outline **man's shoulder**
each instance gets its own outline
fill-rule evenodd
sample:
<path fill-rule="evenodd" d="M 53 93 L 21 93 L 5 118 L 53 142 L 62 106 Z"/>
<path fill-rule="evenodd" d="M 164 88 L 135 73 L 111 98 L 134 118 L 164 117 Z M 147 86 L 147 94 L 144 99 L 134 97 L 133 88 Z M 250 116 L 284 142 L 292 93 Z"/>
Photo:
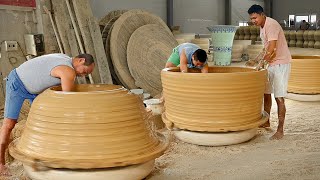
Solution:
<path fill-rule="evenodd" d="M 265 26 L 272 28 L 281 28 L 280 24 L 278 23 L 279 22 L 274 19 L 269 17 L 267 17 L 267 25 Z"/>

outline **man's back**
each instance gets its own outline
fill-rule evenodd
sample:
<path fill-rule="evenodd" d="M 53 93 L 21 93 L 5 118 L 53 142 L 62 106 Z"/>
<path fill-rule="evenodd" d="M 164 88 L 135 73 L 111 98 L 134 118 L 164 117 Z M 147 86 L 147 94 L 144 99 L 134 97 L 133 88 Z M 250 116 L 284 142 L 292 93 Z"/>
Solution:
<path fill-rule="evenodd" d="M 33 94 L 38 94 L 49 87 L 60 84 L 61 82 L 59 78 L 56 78 L 50 75 L 52 69 L 55 67 L 62 65 L 68 66 L 72 68 L 73 68 L 72 63 L 72 58 L 64 54 L 48 54 L 50 55 L 45 55 L 38 57 L 37 57 L 26 62 L 19 66 L 16 70 L 19 77 L 28 91 Z"/>

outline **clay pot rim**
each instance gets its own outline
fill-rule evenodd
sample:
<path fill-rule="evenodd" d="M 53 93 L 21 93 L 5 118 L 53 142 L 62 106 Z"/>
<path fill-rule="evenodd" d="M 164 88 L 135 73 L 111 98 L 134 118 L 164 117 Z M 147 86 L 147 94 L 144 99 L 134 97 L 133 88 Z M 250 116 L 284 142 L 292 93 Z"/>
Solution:
<path fill-rule="evenodd" d="M 182 127 L 176 126 L 174 122 L 169 121 L 167 117 L 166 116 L 166 112 L 162 113 L 162 118 L 166 125 L 170 124 L 171 127 L 166 126 L 169 129 L 177 128 L 182 130 L 186 130 L 198 132 L 228 132 L 241 131 L 250 129 L 258 127 L 265 123 L 269 118 L 269 114 L 267 112 L 263 111 L 262 110 L 262 115 L 260 119 L 256 121 L 249 124 L 245 124 L 240 126 L 226 127 L 204 127 L 188 125 L 182 125 L 185 127 Z"/>
<path fill-rule="evenodd" d="M 120 162 L 113 159 L 112 162 L 107 162 L 111 159 L 106 158 L 96 159 L 78 159 L 74 160 L 66 159 L 58 159 L 54 158 L 38 159 L 37 158 L 28 156 L 21 152 L 17 149 L 17 145 L 20 138 L 16 139 L 9 144 L 9 152 L 14 158 L 19 160 L 26 164 L 27 164 L 33 167 L 41 167 L 57 168 L 80 169 L 104 168 L 130 166 L 131 165 L 139 164 L 155 159 L 161 156 L 168 147 L 170 142 L 169 138 L 168 138 L 163 134 L 157 131 L 158 140 L 159 138 L 159 143 L 156 147 L 155 150 L 147 155 L 136 156 L 136 158 L 129 160 L 125 162 Z"/>
<path fill-rule="evenodd" d="M 320 55 L 292 55 L 292 59 L 320 59 Z"/>
<path fill-rule="evenodd" d="M 127 89 L 120 85 L 101 84 L 92 84 L 88 85 L 82 84 L 78 84 L 75 86 L 82 87 L 80 86 L 86 87 L 84 86 L 91 88 L 99 88 L 103 86 L 109 87 L 112 86 L 116 87 L 113 89 L 97 90 L 83 91 L 85 92 L 77 91 L 70 91 L 72 92 L 61 91 L 61 85 L 57 86 L 55 86 L 51 87 L 44 91 L 50 92 L 48 93 L 61 94 L 67 94 L 65 95 L 72 94 L 89 94 L 106 93 L 112 93 L 122 91 L 126 91 L 130 92 Z"/>
<path fill-rule="evenodd" d="M 222 75 L 231 74 L 242 74 L 257 73 L 261 71 L 266 71 L 266 69 L 255 70 L 254 67 L 231 67 L 221 66 L 223 67 L 217 66 L 211 66 L 211 68 L 225 68 L 242 69 L 248 69 L 248 71 L 242 72 L 228 72 L 210 73 L 196 73 L 196 71 L 200 71 L 199 72 L 201 71 L 195 68 L 188 68 L 188 70 L 192 70 L 195 72 L 187 73 L 181 73 L 179 67 L 171 67 L 162 69 L 161 73 L 167 73 L 171 74 L 176 73 L 174 74 L 179 73 L 180 75 L 193 76 L 217 76 L 218 74 Z"/>

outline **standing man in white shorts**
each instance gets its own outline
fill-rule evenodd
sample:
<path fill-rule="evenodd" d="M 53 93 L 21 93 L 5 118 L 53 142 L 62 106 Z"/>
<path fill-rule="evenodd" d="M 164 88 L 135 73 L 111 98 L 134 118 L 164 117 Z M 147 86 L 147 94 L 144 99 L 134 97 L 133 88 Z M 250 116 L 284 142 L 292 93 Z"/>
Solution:
<path fill-rule="evenodd" d="M 272 18 L 268 17 L 264 14 L 263 9 L 260 5 L 252 5 L 248 11 L 252 23 L 257 26 L 260 26 L 260 36 L 263 42 L 264 48 L 266 51 L 264 58 L 269 63 L 268 72 L 268 79 L 264 96 L 264 109 L 270 116 L 271 106 L 272 104 L 271 93 L 273 93 L 277 104 L 278 110 L 278 119 L 279 121 L 277 131 L 270 139 L 281 139 L 284 135 L 284 125 L 286 110 L 285 101 L 284 97 L 286 96 L 287 92 L 288 81 L 290 72 L 291 66 L 290 67 L 291 56 L 282 28 L 278 22 Z M 269 119 L 262 127 L 270 127 L 270 122 Z"/>

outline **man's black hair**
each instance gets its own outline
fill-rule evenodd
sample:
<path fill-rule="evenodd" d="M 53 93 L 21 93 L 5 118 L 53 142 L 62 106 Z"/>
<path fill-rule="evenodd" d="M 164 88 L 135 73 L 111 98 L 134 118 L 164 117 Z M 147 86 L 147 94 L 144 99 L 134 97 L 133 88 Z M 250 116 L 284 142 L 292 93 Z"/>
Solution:
<path fill-rule="evenodd" d="M 252 13 L 260 14 L 260 15 L 264 12 L 262 7 L 259 5 L 255 4 L 251 6 L 248 10 L 248 14 L 254 14 Z"/>
<path fill-rule="evenodd" d="M 84 58 L 85 60 L 85 61 L 84 65 L 87 66 L 91 65 L 93 62 L 94 64 L 94 60 L 92 55 L 88 54 L 79 54 L 79 55 L 75 57 L 77 58 Z"/>
<path fill-rule="evenodd" d="M 205 51 L 202 49 L 198 49 L 194 52 L 193 56 L 194 54 L 194 59 L 197 60 L 198 60 L 203 63 L 207 61 L 207 55 L 206 51 Z"/>

